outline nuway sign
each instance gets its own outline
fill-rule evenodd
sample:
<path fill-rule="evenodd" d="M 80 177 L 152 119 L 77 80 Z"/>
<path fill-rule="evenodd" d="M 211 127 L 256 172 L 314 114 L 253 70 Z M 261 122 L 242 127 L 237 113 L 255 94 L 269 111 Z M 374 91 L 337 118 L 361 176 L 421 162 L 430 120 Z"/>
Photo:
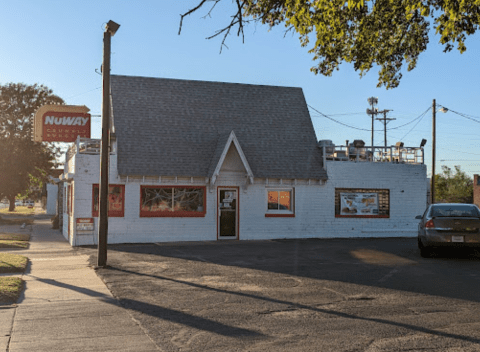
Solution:
<path fill-rule="evenodd" d="M 85 106 L 57 105 L 44 105 L 36 112 L 34 120 L 34 141 L 61 142 L 74 142 L 78 136 L 85 138 L 90 138 L 91 132 L 91 115 L 88 113 L 89 109 Z"/>

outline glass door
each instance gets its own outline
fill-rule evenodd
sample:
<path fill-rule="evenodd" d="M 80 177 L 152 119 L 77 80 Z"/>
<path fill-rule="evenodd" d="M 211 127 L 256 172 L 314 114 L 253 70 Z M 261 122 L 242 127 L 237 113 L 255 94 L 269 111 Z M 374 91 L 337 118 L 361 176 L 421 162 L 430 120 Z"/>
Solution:
<path fill-rule="evenodd" d="M 238 239 L 238 189 L 234 188 L 222 188 L 218 190 L 218 239 Z"/>

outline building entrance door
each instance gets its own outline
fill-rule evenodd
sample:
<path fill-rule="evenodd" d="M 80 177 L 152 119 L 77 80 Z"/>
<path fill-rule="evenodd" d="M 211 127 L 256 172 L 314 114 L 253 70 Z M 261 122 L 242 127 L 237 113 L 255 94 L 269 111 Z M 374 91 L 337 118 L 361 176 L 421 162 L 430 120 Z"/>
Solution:
<path fill-rule="evenodd" d="M 218 239 L 238 239 L 238 188 L 218 188 L 218 195 Z"/>

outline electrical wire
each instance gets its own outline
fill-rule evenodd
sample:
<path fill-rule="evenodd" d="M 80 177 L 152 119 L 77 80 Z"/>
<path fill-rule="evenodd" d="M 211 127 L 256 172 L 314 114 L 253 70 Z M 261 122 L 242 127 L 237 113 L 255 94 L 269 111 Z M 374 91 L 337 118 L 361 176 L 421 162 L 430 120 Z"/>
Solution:
<path fill-rule="evenodd" d="M 456 150 L 452 149 L 449 148 L 449 149 L 441 147 L 436 147 L 439 149 L 440 149 L 456 152 L 465 154 L 474 155 L 480 156 L 480 154 L 476 153 L 471 153 L 463 151 Z"/>
<path fill-rule="evenodd" d="M 99 89 L 103 87 L 101 86 L 96 88 L 95 88 L 85 92 L 75 95 L 65 98 L 65 99 L 69 99 L 80 96 L 81 95 L 83 95 Z"/>
<path fill-rule="evenodd" d="M 358 130 L 366 131 L 370 131 L 369 129 L 365 129 L 353 126 L 351 126 L 336 120 L 332 118 L 325 114 L 324 114 L 313 107 L 311 105 L 307 104 L 307 106 L 322 116 L 332 121 L 347 127 Z"/>
<path fill-rule="evenodd" d="M 349 113 L 333 114 L 329 114 L 329 116 L 339 116 L 354 115 L 362 115 L 366 113 L 364 112 L 359 112 L 355 113 Z"/>
<path fill-rule="evenodd" d="M 409 122 L 399 126 L 395 127 L 392 127 L 388 129 L 390 130 L 398 129 L 400 128 L 410 124 L 416 121 L 417 120 L 422 118 L 431 108 L 430 106 L 428 109 L 416 118 L 413 120 Z"/>
<path fill-rule="evenodd" d="M 479 121 L 475 119 L 474 118 L 462 113 L 457 112 L 453 110 L 448 110 L 458 115 L 475 122 L 478 123 L 480 123 L 480 121 Z"/>
<path fill-rule="evenodd" d="M 408 134 L 414 130 L 416 126 L 420 123 L 425 116 L 426 114 L 430 109 L 431 108 L 427 109 L 421 116 L 420 114 L 420 118 L 419 120 L 405 135 L 401 138 L 399 139 L 402 140 L 408 135 Z"/>

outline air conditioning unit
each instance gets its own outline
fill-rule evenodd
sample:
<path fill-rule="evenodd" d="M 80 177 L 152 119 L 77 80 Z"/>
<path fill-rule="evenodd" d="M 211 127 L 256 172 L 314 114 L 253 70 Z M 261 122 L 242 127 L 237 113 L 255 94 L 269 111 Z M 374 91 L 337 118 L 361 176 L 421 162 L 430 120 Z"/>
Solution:
<path fill-rule="evenodd" d="M 353 143 L 354 147 L 357 148 L 363 148 L 365 146 L 365 142 L 362 140 L 354 140 Z"/>
<path fill-rule="evenodd" d="M 321 140 L 319 141 L 318 142 L 318 146 L 321 148 L 325 148 L 326 155 L 327 154 L 333 154 L 335 150 L 335 144 L 330 140 Z"/>

